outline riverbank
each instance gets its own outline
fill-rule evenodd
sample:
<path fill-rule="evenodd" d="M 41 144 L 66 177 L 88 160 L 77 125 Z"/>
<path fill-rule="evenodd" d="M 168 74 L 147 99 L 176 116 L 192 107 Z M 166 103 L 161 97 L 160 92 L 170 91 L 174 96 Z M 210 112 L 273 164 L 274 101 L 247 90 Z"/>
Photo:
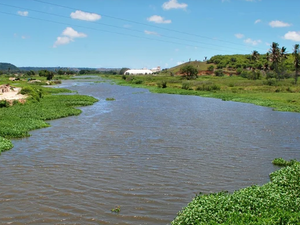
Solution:
<path fill-rule="evenodd" d="M 300 174 L 300 162 L 292 161 L 291 165 L 270 174 L 270 182 L 262 186 L 253 186 L 236 191 L 231 194 L 224 192 L 206 195 L 200 194 L 195 197 L 183 210 L 179 212 L 177 216 L 172 223 L 172 225 L 187 224 L 185 225 L 200 224 L 284 224 L 300 224 L 300 184 L 299 180 Z"/>
<path fill-rule="evenodd" d="M 127 85 L 135 87 L 140 87 L 149 89 L 152 93 L 160 93 L 186 95 L 192 95 L 204 97 L 218 98 L 227 101 L 232 101 L 248 103 L 272 108 L 277 111 L 300 112 L 300 85 L 292 85 L 293 79 L 288 79 L 280 81 L 269 80 L 249 80 L 245 78 L 234 76 L 219 77 L 213 76 L 201 76 L 195 80 L 182 80 L 181 77 L 174 77 L 162 75 L 156 76 L 152 75 L 134 76 L 107 75 L 102 77 L 113 80 L 120 85 Z"/>
<path fill-rule="evenodd" d="M 23 90 L 34 93 L 25 104 L 18 103 L 12 106 L 0 108 L 0 152 L 10 150 L 13 146 L 9 139 L 16 138 L 28 137 L 31 130 L 47 127 L 50 125 L 46 121 L 65 117 L 79 115 L 82 111 L 75 107 L 91 105 L 99 100 L 89 96 L 77 95 L 50 95 L 54 93 L 57 94 L 68 91 L 65 89 L 38 87 L 38 91 L 31 91 L 37 89 L 37 85 L 33 86 L 28 86 Z M 40 93 L 38 97 L 36 93 Z"/>

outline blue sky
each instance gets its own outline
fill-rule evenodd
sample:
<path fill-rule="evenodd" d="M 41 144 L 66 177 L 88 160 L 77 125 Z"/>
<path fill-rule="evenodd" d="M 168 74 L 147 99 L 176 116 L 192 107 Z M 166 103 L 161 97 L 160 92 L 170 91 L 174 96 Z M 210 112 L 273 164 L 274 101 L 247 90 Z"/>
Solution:
<path fill-rule="evenodd" d="M 136 68 L 152 68 L 158 66 L 165 68 L 172 67 L 189 60 L 199 60 L 219 54 L 250 54 L 254 49 L 263 54 L 267 52 L 272 42 L 278 42 L 280 46 L 285 46 L 288 52 L 292 52 L 293 45 L 300 42 L 300 0 L 295 0 L 0 0 L 0 62 L 9 62 L 17 66 L 92 67 L 98 68 L 102 67 L 119 68 L 123 67 Z"/>

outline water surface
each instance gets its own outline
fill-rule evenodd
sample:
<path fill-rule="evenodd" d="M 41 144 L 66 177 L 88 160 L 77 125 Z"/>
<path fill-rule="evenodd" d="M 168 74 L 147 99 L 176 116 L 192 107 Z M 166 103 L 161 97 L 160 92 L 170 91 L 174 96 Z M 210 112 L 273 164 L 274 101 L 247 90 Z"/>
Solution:
<path fill-rule="evenodd" d="M 12 141 L 15 148 L 0 155 L 0 224 L 157 224 L 170 224 L 178 212 L 199 192 L 208 193 L 226 190 L 230 192 L 254 184 L 260 185 L 269 181 L 269 174 L 277 168 L 270 163 L 275 157 L 282 157 L 286 159 L 300 158 L 300 114 L 272 111 L 272 109 L 248 104 L 222 101 L 218 99 L 150 93 L 147 90 L 115 85 L 76 80 L 63 82 L 62 86 L 76 91 L 80 94 L 95 96 L 100 101 L 91 106 L 82 107 L 82 115 L 50 121 L 51 127 L 30 132 L 32 137 Z M 122 209 L 120 213 L 112 213 L 110 210 L 118 206 Z M 106 101 L 105 98 L 115 98 L 117 101 Z"/>

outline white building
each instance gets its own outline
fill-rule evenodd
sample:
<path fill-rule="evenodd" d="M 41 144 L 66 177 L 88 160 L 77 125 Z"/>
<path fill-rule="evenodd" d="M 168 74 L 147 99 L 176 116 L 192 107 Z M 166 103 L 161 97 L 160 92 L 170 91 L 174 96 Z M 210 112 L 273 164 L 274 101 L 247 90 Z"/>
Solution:
<path fill-rule="evenodd" d="M 124 75 L 141 75 L 152 74 L 154 73 L 150 70 L 146 69 L 139 69 L 141 70 L 135 69 L 131 69 L 126 71 L 125 71 Z"/>
<path fill-rule="evenodd" d="M 152 68 L 151 70 L 154 74 L 156 72 L 160 72 L 161 71 L 161 67 L 159 65 L 158 67 Z"/>

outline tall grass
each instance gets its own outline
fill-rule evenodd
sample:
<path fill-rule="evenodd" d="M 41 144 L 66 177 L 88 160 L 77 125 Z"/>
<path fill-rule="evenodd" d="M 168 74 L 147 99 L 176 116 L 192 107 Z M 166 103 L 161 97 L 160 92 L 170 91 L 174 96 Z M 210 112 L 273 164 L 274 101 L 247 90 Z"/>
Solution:
<path fill-rule="evenodd" d="M 300 224 L 300 163 L 295 161 L 293 164 L 270 174 L 270 182 L 262 186 L 256 186 L 256 185 L 239 190 L 231 194 L 224 192 L 206 195 L 202 194 L 197 195 L 183 210 L 178 213 L 177 217 L 173 220 L 172 225 L 217 224 L 291 224 Z"/>

